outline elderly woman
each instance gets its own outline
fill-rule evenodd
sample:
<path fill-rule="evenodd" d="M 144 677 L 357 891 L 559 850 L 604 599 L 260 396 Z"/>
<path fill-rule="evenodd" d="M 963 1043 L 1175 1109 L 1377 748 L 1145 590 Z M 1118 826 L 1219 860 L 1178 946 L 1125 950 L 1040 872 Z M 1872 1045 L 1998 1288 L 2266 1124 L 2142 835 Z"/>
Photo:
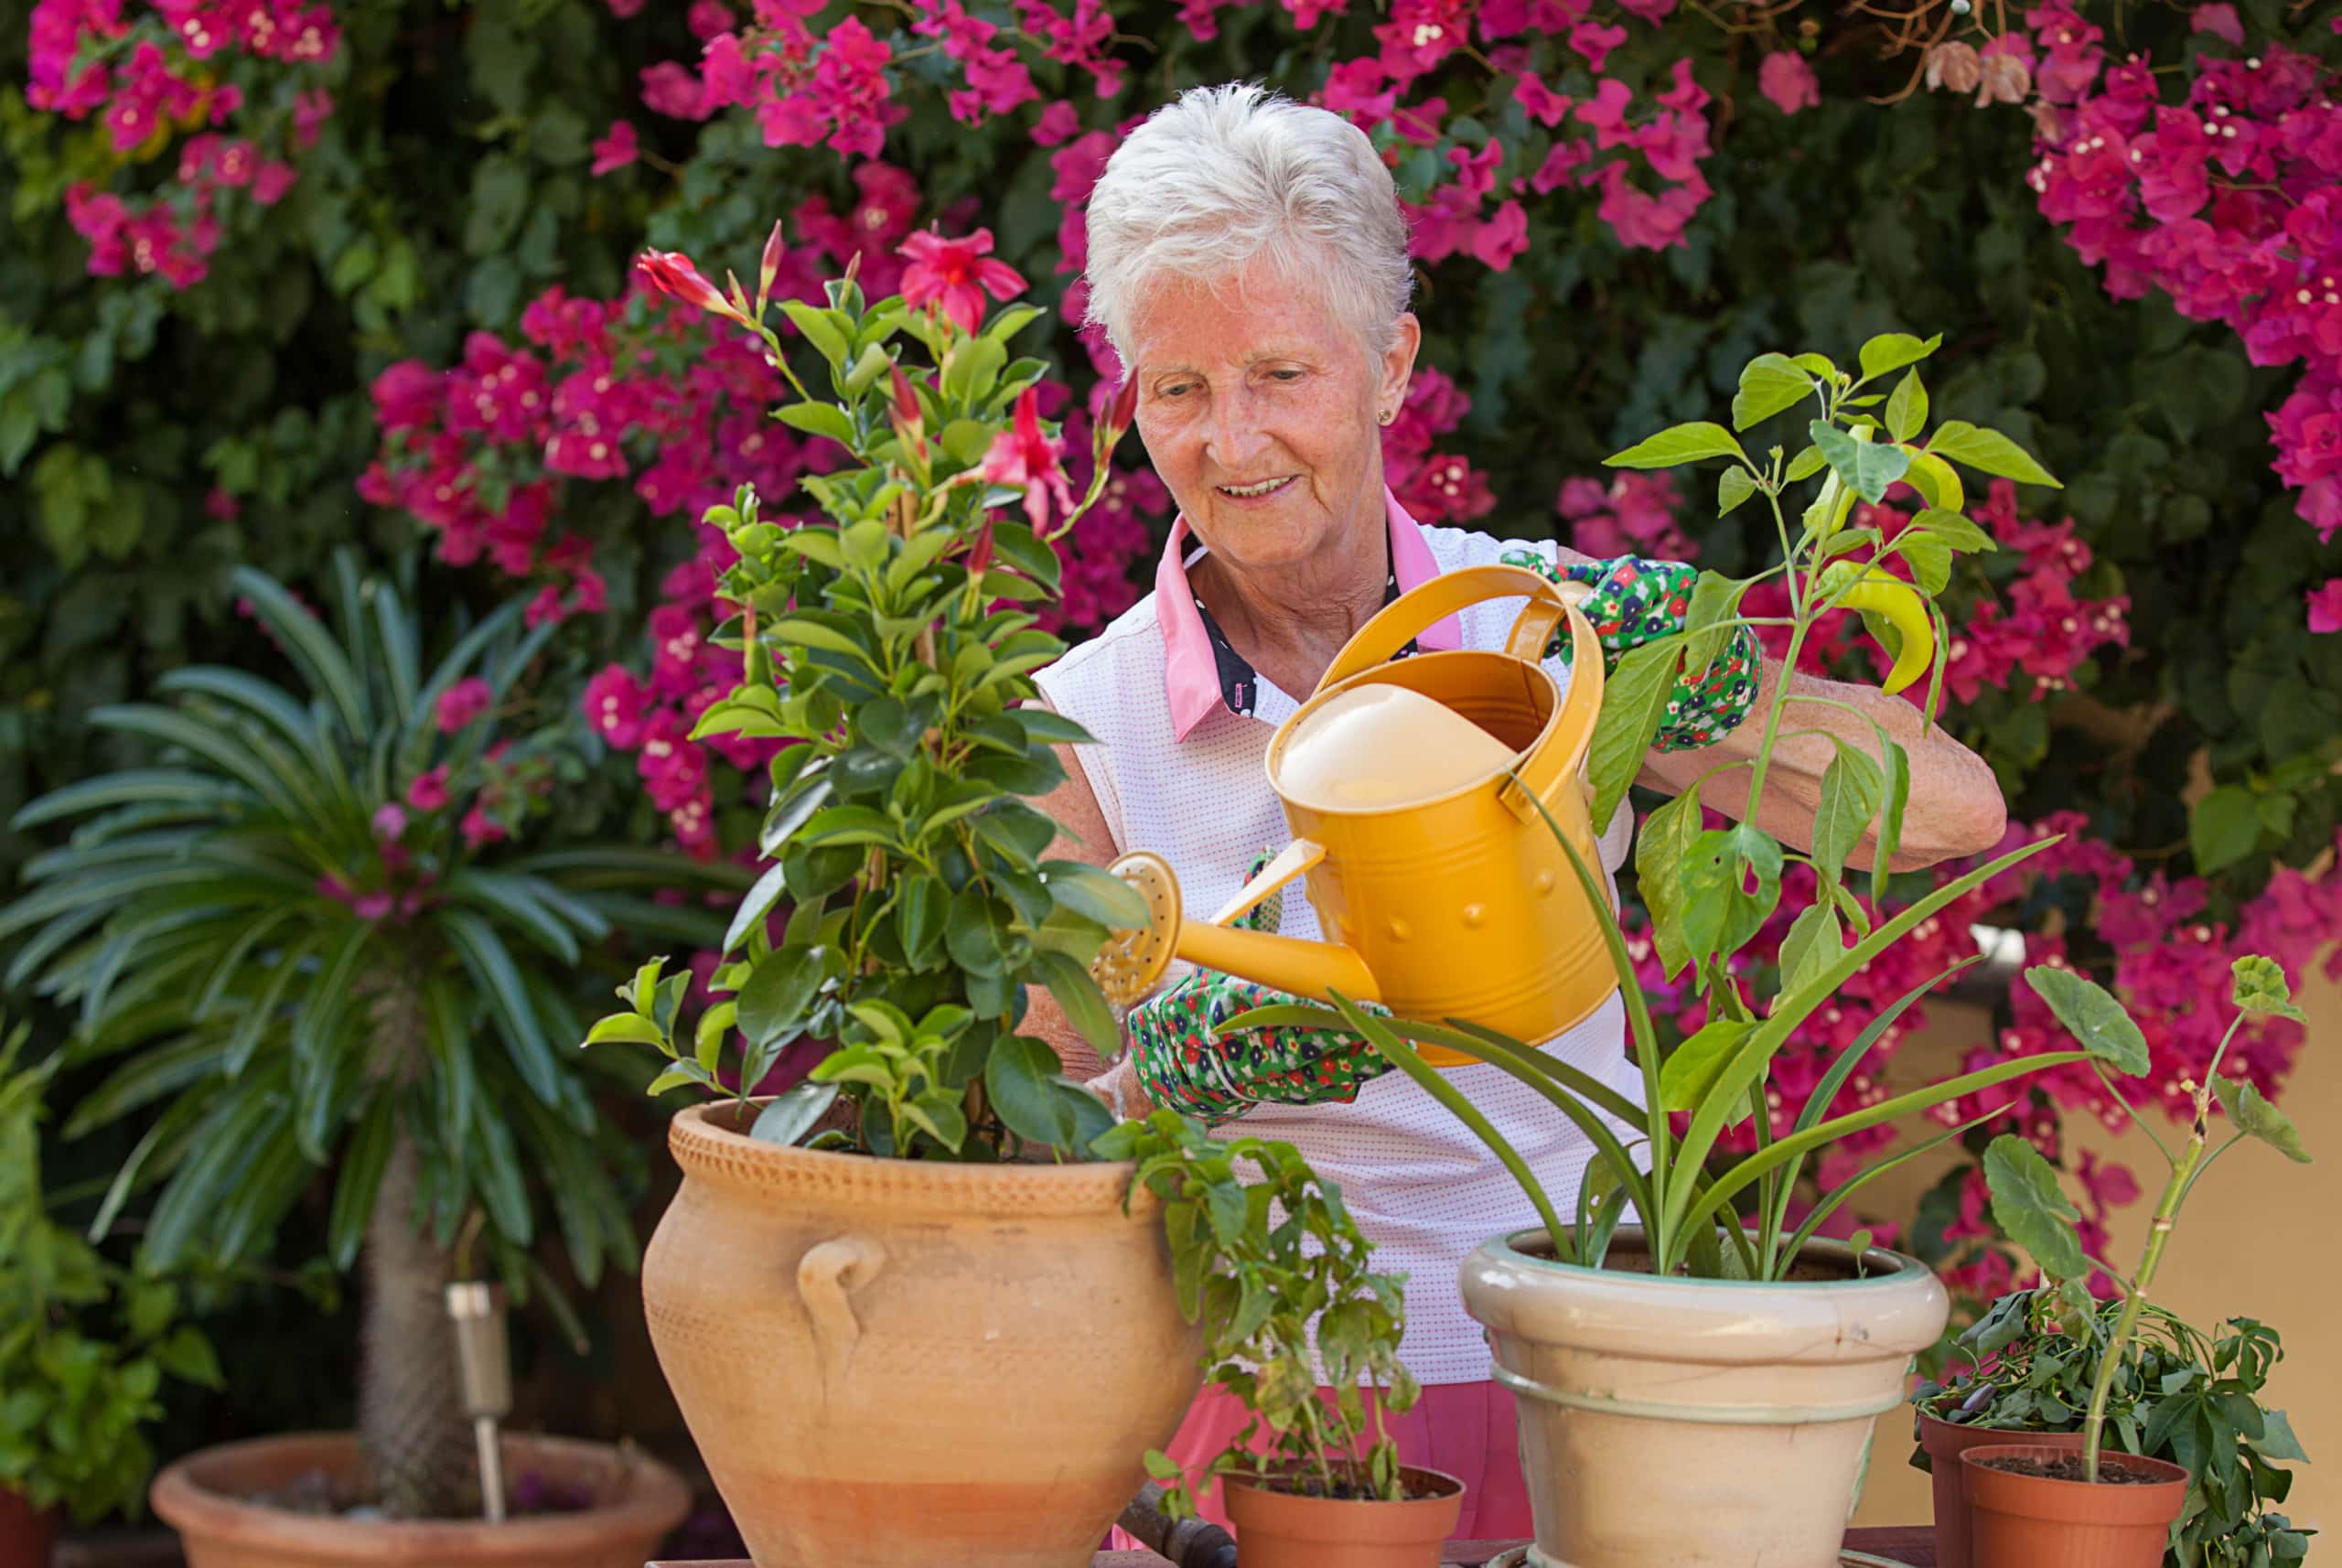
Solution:
<path fill-rule="evenodd" d="M 1066 752 L 1068 780 L 1047 804 L 1066 835 L 1051 853 L 1099 864 L 1142 846 L 1170 860 L 1191 908 L 1216 908 L 1246 879 L 1261 852 L 1290 836 L 1262 767 L 1266 743 L 1361 625 L 1395 596 L 1441 573 L 1507 558 L 1588 585 L 1622 626 L 1653 635 L 1690 569 L 1663 562 L 1592 562 L 1563 548 L 1417 525 L 1386 489 L 1379 432 L 1400 410 L 1418 349 L 1407 233 L 1390 174 L 1365 134 L 1341 118 L 1246 85 L 1191 90 L 1130 134 L 1113 155 L 1088 205 L 1090 306 L 1137 387 L 1136 423 L 1152 462 L 1180 507 L 1148 597 L 1037 678 L 1047 701 L 1102 742 Z M 1489 1351 L 1458 1299 L 1457 1265 L 1486 1237 L 1536 1222 L 1514 1181 L 1467 1129 L 1361 1042 L 1247 1041 L 1196 1028 L 1263 994 L 1226 977 L 1194 972 L 1130 1014 L 1131 1052 L 1110 1072 L 1044 1001 L 1033 1019 L 1077 1074 L 1124 1112 L 1166 1102 L 1294 1144 L 1342 1192 L 1383 1268 L 1408 1274 L 1404 1359 L 1426 1396 L 1398 1429 L 1404 1459 L 1459 1475 L 1470 1485 L 1463 1532 L 1490 1539 L 1531 1532 L 1509 1399 L 1489 1381 Z M 2004 804 L 1989 769 L 1901 700 L 1785 673 L 1746 643 L 1677 692 L 1682 710 L 1641 773 L 1641 782 L 1671 792 L 1716 762 L 1754 754 L 1755 736 L 1733 728 L 1761 692 L 1786 678 L 1849 706 L 1805 711 L 1868 746 L 1874 719 L 1908 748 L 1913 782 L 1899 863 L 1913 866 L 1991 847 L 2004 831 Z M 1566 1206 L 1583 1176 L 1589 1144 L 1535 1094 L 1494 1067 L 1469 1066 L 1452 1076 Z M 1757 821 L 1786 842 L 1808 844 L 1830 742 L 1811 734 L 1779 746 Z M 1635 1095 L 1640 1080 L 1625 1058 L 1623 1011 L 1617 998 L 1545 1048 Z M 1466 610 L 1418 639 L 1423 647 L 1500 648 L 1511 606 Z M 1174 1453 L 1190 1462 L 1218 1451 L 1242 1419 L 1212 1391 L 1193 1409 Z M 1319 935 L 1305 898 L 1268 906 L 1287 934 Z M 1620 812 L 1603 845 L 1609 870 L 1623 862 L 1631 813 Z M 1204 1052 L 1161 1048 L 1203 1037 Z"/>

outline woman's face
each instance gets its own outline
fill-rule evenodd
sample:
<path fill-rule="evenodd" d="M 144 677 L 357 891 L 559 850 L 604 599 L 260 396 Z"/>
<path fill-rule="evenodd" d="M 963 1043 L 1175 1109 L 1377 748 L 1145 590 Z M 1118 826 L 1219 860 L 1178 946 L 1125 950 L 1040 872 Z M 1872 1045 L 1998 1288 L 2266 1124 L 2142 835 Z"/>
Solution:
<path fill-rule="evenodd" d="M 1130 327 L 1131 371 L 1139 389 L 1135 421 L 1151 459 L 1190 525 L 1217 555 L 1237 567 L 1274 567 L 1308 560 L 1355 527 L 1381 524 L 1383 513 L 1379 413 L 1400 403 L 1421 335 L 1413 314 L 1402 315 L 1391 351 L 1371 360 L 1354 332 L 1327 308 L 1314 287 L 1287 282 L 1264 263 L 1209 291 L 1171 282 L 1141 295 Z"/>

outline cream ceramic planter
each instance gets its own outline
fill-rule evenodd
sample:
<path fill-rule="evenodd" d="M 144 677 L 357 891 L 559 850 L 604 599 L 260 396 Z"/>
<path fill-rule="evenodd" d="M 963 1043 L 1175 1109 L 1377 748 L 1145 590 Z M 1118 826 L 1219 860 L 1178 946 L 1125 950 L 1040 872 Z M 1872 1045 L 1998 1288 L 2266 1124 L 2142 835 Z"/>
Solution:
<path fill-rule="evenodd" d="M 647 1318 L 660 1361 L 711 1475 L 759 1568 L 893 1568 L 929 1563 L 959 1568 L 1082 1568 L 1144 1478 L 1144 1453 L 1169 1443 L 1198 1385 L 1199 1340 L 1178 1314 L 1158 1206 L 1144 1195 L 1123 1214 L 1130 1164 L 971 1165 L 876 1159 L 761 1144 L 724 1125 L 722 1107 L 697 1107 L 674 1118 L 669 1140 L 686 1178 L 647 1249 L 641 1275 Z"/>
<path fill-rule="evenodd" d="M 1540 1230 L 1487 1243 L 1464 1262 L 1459 1278 L 1466 1310 L 1490 1330 L 1498 1380 L 1514 1391 L 1536 1531 L 1530 1568 L 1835 1568 L 1876 1415 L 1901 1405 L 1912 1357 L 1938 1340 L 1949 1315 L 1947 1293 L 1923 1264 L 1880 1249 L 1867 1254 L 1869 1277 L 1767 1283 L 1699 1281 L 1563 1265 L 1524 1250 L 1543 1241 Z M 1810 1243 L 1806 1257 L 1852 1274 L 1852 1252 L 1841 1243 Z M 1640 1244 L 1638 1234 L 1622 1227 L 1613 1257 Z"/>

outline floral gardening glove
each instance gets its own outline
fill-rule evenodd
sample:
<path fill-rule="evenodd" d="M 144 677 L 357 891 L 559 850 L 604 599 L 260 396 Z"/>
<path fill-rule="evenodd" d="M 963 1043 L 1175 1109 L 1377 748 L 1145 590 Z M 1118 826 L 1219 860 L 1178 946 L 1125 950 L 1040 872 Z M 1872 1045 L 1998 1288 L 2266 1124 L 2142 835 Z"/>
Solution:
<path fill-rule="evenodd" d="M 1553 582 L 1591 585 L 1595 591 L 1580 604 L 1606 651 L 1606 670 L 1613 670 L 1628 650 L 1682 630 L 1699 571 L 1690 564 L 1630 557 L 1562 565 L 1532 551 L 1509 551 L 1499 558 L 1504 564 L 1531 570 Z M 1681 672 L 1671 694 L 1656 748 L 1662 751 L 1690 750 L 1712 744 L 1738 726 L 1752 710 L 1761 675 L 1761 656 L 1752 630 L 1741 627 L 1703 671 Z M 1565 626 L 1558 628 L 1545 656 L 1568 661 L 1573 652 Z"/>
<path fill-rule="evenodd" d="M 1226 1122 L 1262 1101 L 1294 1104 L 1353 1101 L 1360 1086 L 1390 1070 L 1391 1064 L 1367 1041 L 1340 1030 L 1289 1027 L 1220 1033 L 1221 1023 L 1253 1007 L 1303 1000 L 1274 988 L 1200 968 L 1133 1010 L 1126 1020 L 1135 1073 L 1152 1102 L 1183 1111 L 1211 1125 Z M 1273 897 L 1233 923 L 1241 929 L 1275 930 L 1278 898 Z M 1268 862 L 1265 850 L 1253 862 L 1248 878 Z"/>

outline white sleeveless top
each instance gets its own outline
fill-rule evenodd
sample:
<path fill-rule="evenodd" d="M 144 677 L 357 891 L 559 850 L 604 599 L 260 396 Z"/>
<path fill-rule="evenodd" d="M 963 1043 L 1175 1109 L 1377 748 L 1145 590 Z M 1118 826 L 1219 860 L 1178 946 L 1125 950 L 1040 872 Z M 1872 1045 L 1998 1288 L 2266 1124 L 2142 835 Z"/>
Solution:
<path fill-rule="evenodd" d="M 1252 714 L 1232 714 L 1204 682 L 1210 657 L 1186 580 L 1187 526 L 1176 525 L 1153 593 L 1036 678 L 1052 706 L 1086 726 L 1102 744 L 1076 751 L 1119 853 L 1144 847 L 1172 865 L 1189 911 L 1213 910 L 1236 891 L 1258 852 L 1282 847 L 1293 836 L 1264 770 L 1267 742 L 1299 702 L 1261 679 Z M 1394 1070 L 1363 1086 L 1354 1103 L 1300 1106 L 1262 1102 L 1225 1130 L 1290 1142 L 1341 1194 L 1375 1252 L 1374 1267 L 1407 1274 L 1403 1363 L 1425 1385 L 1487 1380 L 1491 1359 L 1479 1327 L 1464 1314 L 1457 1280 L 1462 1261 L 1486 1239 L 1539 1223 L 1512 1176 L 1469 1129 L 1404 1075 Z M 1520 1152 L 1564 1219 L 1572 1213 L 1592 1145 L 1552 1104 L 1498 1068 L 1478 1063 L 1445 1075 Z M 1553 545 L 1416 525 L 1393 499 L 1389 501 L 1394 569 L 1402 591 L 1441 572 L 1496 562 L 1504 550 L 1531 549 L 1552 558 Z M 1640 1076 L 1624 1057 L 1624 1009 L 1615 994 L 1598 1012 L 1544 1047 L 1639 1101 Z M 1501 600 L 1467 608 L 1421 640 L 1424 646 L 1499 650 L 1520 603 Z M 1321 939 L 1316 910 L 1296 886 L 1281 905 L 1282 931 L 1297 938 Z M 1606 869 L 1614 874 L 1627 853 L 1632 814 L 1621 810 L 1601 844 Z M 1565 686 L 1568 669 L 1552 661 L 1546 666 Z"/>

